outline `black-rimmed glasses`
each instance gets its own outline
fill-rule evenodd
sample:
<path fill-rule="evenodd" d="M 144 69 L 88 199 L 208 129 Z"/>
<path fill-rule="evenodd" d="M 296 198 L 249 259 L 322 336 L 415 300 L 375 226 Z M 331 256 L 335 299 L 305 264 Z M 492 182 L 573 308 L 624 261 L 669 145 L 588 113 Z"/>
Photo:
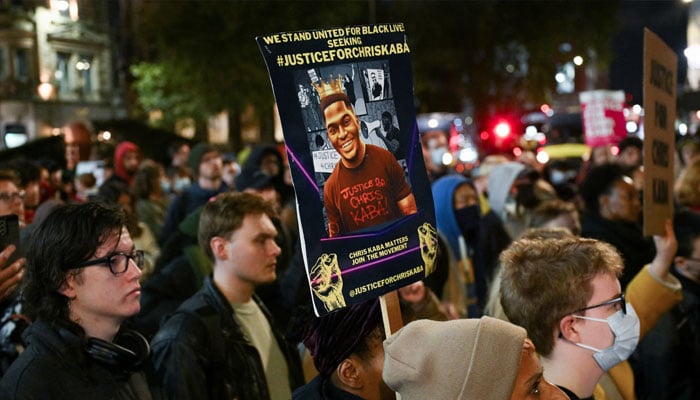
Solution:
<path fill-rule="evenodd" d="M 128 261 L 132 260 L 139 269 L 143 267 L 144 261 L 144 252 L 141 250 L 136 250 L 129 254 L 121 252 L 111 254 L 107 256 L 86 261 L 72 268 L 79 268 L 96 265 L 103 265 L 108 266 L 111 272 L 116 275 L 126 272 L 128 268 Z"/>
<path fill-rule="evenodd" d="M 612 305 L 620 302 L 620 307 L 624 314 L 626 314 L 626 305 L 625 296 L 626 295 L 622 294 L 618 297 L 610 300 L 594 305 L 583 308 L 572 312 L 572 314 L 583 312 L 587 310 L 605 306 L 608 305 Z"/>
<path fill-rule="evenodd" d="M 10 202 L 14 201 L 18 199 L 23 201 L 25 196 L 25 192 L 23 191 L 19 191 L 17 192 L 0 192 L 0 199 L 1 201 Z"/>

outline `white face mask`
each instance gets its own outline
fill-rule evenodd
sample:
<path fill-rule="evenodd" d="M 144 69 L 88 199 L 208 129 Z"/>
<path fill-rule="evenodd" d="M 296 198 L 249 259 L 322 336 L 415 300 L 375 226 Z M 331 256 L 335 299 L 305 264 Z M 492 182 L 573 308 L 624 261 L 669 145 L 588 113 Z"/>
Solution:
<path fill-rule="evenodd" d="M 640 322 L 635 310 L 628 302 L 626 305 L 627 314 L 620 310 L 605 319 L 574 315 L 574 317 L 592 321 L 608 323 L 615 337 L 614 342 L 610 347 L 604 349 L 600 349 L 580 343 L 573 343 L 574 345 L 594 352 L 593 356 L 596 361 L 603 371 L 607 371 L 619 363 L 627 359 L 634 351 L 638 343 L 640 334 Z"/>

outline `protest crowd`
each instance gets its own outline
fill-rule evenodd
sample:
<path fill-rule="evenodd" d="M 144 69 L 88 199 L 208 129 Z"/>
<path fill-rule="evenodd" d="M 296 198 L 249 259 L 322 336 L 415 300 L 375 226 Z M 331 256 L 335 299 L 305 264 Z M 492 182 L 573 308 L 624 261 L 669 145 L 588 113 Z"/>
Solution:
<path fill-rule="evenodd" d="M 677 146 L 673 188 L 673 216 L 658 223 L 659 235 L 645 235 L 643 225 L 653 216 L 643 215 L 645 142 L 633 134 L 609 145 L 593 147 L 574 176 L 561 180 L 562 171 L 540 164 L 529 150 L 514 158 L 491 154 L 461 173 L 433 162 L 441 157 L 424 137 L 407 139 L 411 132 L 392 97 L 406 88 L 390 78 L 390 66 L 380 63 L 338 73 L 318 77 L 313 67 L 294 89 L 303 124 L 302 146 L 326 157 L 327 170 L 303 176 L 319 193 L 300 192 L 290 143 L 254 143 L 241 150 L 205 142 L 175 142 L 162 155 L 126 139 L 115 143 L 97 171 L 78 168 L 98 158 L 90 127 L 74 123 L 65 130 L 62 161 L 21 158 L 0 161 L 0 213 L 3 238 L 16 225 L 19 240 L 0 249 L 0 399 L 238 399 L 242 400 L 335 399 L 595 399 L 700 399 L 700 144 L 684 141 Z M 311 266 L 306 228 L 325 232 L 320 241 L 343 244 L 373 230 L 395 227 L 428 216 L 435 219 L 410 232 L 419 244 L 408 250 L 409 234 L 354 252 L 374 261 L 358 268 L 391 269 L 410 251 L 419 261 L 368 284 L 343 289 L 337 254 L 324 254 Z M 324 221 L 303 219 L 300 194 L 318 201 Z M 368 299 L 367 291 L 392 287 L 386 297 Z M 390 295 L 398 296 L 393 315 L 385 302 Z M 391 285 L 411 277 L 413 283 L 394 289 Z M 429 198 L 435 210 L 424 210 Z"/>
<path fill-rule="evenodd" d="M 264 144 L 237 155 L 207 143 L 173 145 L 171 166 L 154 161 L 132 142 L 117 143 L 104 180 L 98 185 L 91 173 L 76 175 L 75 170 L 40 161 L 10 160 L 0 165 L 0 215 L 16 215 L 20 225 L 20 249 L 8 245 L 0 254 L 0 399 L 65 398 L 174 399 L 393 399 L 398 392 L 403 399 L 700 399 L 700 199 L 700 157 L 686 154 L 687 143 L 679 144 L 674 219 L 666 221 L 664 235 L 645 237 L 641 228 L 641 194 L 642 141 L 631 137 L 618 144 L 621 151 L 582 168 L 563 199 L 544 168 L 525 159 L 488 158 L 468 174 L 428 169 L 436 214 L 439 248 L 433 275 L 398 290 L 403 328 L 387 336 L 378 300 L 370 300 L 315 318 L 300 245 L 294 195 L 283 147 Z"/>

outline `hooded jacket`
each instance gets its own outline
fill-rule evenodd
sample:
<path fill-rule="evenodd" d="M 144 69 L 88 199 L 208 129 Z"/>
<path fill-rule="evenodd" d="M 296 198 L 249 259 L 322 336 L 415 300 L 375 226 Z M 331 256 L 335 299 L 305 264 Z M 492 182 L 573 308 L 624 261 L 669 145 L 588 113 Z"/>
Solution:
<path fill-rule="evenodd" d="M 433 182 L 432 191 L 436 215 L 437 228 L 440 240 L 447 243 L 450 270 L 448 276 L 447 286 L 445 291 L 447 300 L 455 305 L 459 314 L 463 316 L 478 316 L 476 278 L 483 278 L 483 274 L 477 274 L 472 260 L 476 242 L 467 243 L 457 222 L 453 202 L 454 193 L 460 185 L 465 184 L 474 185 L 462 175 L 446 175 Z M 485 290 L 485 280 L 483 284 Z"/>
<path fill-rule="evenodd" d="M 521 171 L 525 169 L 525 165 L 519 162 L 506 162 L 494 166 L 490 171 L 488 178 L 488 196 L 490 207 L 497 215 L 503 219 L 505 214 L 505 205 L 513 183 Z"/>
<path fill-rule="evenodd" d="M 270 154 L 274 155 L 277 160 L 279 167 L 279 173 L 271 178 L 271 183 L 280 195 L 282 204 L 286 204 L 294 196 L 293 188 L 284 182 L 284 161 L 277 147 L 270 145 L 260 145 L 253 148 L 250 154 L 246 160 L 238 177 L 236 177 L 235 185 L 237 190 L 242 191 L 248 187 L 252 187 L 257 179 L 256 172 L 261 171 L 260 167 L 264 156 Z"/>
<path fill-rule="evenodd" d="M 134 179 L 134 175 L 129 174 L 124 167 L 123 162 L 125 155 L 129 152 L 135 152 L 140 153 L 140 150 L 138 146 L 132 142 L 128 141 L 120 142 L 116 147 L 114 155 L 114 174 L 122 181 L 131 187 L 133 183 Z"/>

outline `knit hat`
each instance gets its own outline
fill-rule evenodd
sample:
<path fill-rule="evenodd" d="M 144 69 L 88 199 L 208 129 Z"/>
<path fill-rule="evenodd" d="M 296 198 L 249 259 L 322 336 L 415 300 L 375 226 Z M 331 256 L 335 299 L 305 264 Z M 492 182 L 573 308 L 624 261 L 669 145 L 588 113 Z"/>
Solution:
<path fill-rule="evenodd" d="M 525 329 L 504 321 L 489 317 L 477 319 L 463 319 L 440 322 L 428 320 L 418 320 L 410 323 L 384 341 L 385 357 L 383 379 L 388 386 L 399 393 L 403 400 L 423 399 L 490 400 L 506 400 L 511 398 L 521 359 L 524 342 L 527 336 Z"/>
<path fill-rule="evenodd" d="M 199 166 L 203 157 L 206 153 L 213 152 L 218 152 L 218 150 L 208 143 L 204 142 L 200 143 L 191 148 L 188 159 L 188 164 L 194 177 L 198 176 Z"/>

